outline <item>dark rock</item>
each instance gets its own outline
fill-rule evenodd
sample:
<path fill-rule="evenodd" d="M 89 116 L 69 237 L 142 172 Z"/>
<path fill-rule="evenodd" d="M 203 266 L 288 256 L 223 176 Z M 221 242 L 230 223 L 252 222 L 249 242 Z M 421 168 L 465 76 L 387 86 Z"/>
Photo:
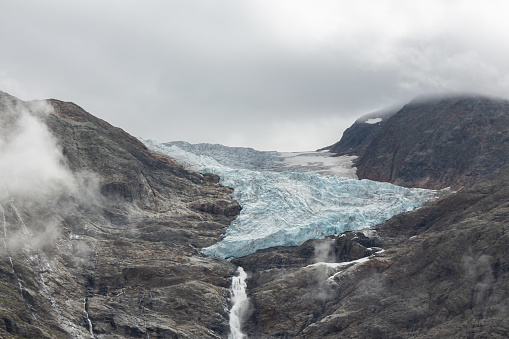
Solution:
<path fill-rule="evenodd" d="M 247 271 L 251 272 L 248 282 L 250 289 L 254 288 L 269 281 L 273 280 L 275 276 L 282 275 L 291 270 L 300 268 L 320 262 L 337 263 L 360 259 L 371 255 L 376 251 L 372 249 L 374 244 L 380 245 L 381 241 L 377 236 L 368 237 L 361 232 L 347 232 L 337 236 L 331 236 L 324 239 L 317 239 L 309 240 L 297 247 L 277 247 L 259 250 L 250 255 L 232 260 L 234 264 L 242 267 Z"/>
<path fill-rule="evenodd" d="M 191 202 L 189 206 L 192 210 L 197 210 L 199 211 L 216 215 L 235 216 L 239 214 L 240 210 L 240 206 L 237 202 L 230 200 L 224 200 L 214 199 L 209 198 Z"/>

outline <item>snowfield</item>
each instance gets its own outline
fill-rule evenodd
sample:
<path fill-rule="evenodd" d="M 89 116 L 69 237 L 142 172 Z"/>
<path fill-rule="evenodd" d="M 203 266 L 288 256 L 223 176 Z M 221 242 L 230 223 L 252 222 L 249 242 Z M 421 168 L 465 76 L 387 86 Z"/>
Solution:
<path fill-rule="evenodd" d="M 321 152 L 291 153 L 263 152 L 247 148 L 235 148 L 218 145 L 203 144 L 193 145 L 181 142 L 161 144 L 151 141 L 144 140 L 147 147 L 153 151 L 169 156 L 190 170 L 206 173 L 213 173 L 221 176 L 221 184 L 234 188 L 234 198 L 242 205 L 242 211 L 228 229 L 222 241 L 202 250 L 205 255 L 229 259 L 240 257 L 253 253 L 260 249 L 278 246 L 297 246 L 308 240 L 360 229 L 377 225 L 397 214 L 414 209 L 435 196 L 437 192 L 430 190 L 405 188 L 395 185 L 367 180 L 355 180 L 355 169 L 351 167 L 352 157 L 331 157 L 331 153 Z M 351 177 L 329 175 L 334 173 Z"/>

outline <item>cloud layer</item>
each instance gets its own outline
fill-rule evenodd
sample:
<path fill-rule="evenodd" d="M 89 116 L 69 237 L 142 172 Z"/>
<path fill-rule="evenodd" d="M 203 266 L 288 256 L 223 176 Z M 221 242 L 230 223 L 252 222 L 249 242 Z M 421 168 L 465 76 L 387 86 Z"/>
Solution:
<path fill-rule="evenodd" d="M 338 141 L 342 131 L 360 115 L 411 99 L 417 95 L 448 91 L 466 91 L 505 96 L 509 89 L 509 48 L 504 42 L 509 40 L 509 23 L 504 17 L 509 5 L 502 1 L 447 0 L 413 1 L 310 1 L 295 0 L 269 1 L 264 0 L 250 1 L 114 1 L 108 2 L 51 0 L 46 2 L 30 1 L 5 5 L 0 14 L 0 28 L 11 33 L 3 40 L 6 50 L 0 57 L 0 88 L 24 98 L 53 97 L 76 102 L 90 111 L 135 135 L 165 141 L 182 139 L 191 142 L 214 142 L 238 146 L 285 150 L 315 149 Z"/>

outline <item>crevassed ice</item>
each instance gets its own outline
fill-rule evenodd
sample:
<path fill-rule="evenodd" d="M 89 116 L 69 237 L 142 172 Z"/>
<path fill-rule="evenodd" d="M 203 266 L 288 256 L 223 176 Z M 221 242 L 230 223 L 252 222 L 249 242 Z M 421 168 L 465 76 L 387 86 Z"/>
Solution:
<path fill-rule="evenodd" d="M 206 143 L 196 144 L 192 144 L 182 141 L 175 141 L 162 144 L 165 147 L 177 146 L 180 150 L 191 153 L 198 156 L 205 156 L 213 159 L 222 165 L 228 167 L 255 170 L 259 171 L 268 170 L 274 170 L 283 166 L 283 158 L 279 157 L 281 153 L 273 151 L 259 151 L 252 148 L 238 147 L 230 147 L 218 144 L 210 144 Z M 207 161 L 202 159 L 201 161 Z"/>
<path fill-rule="evenodd" d="M 229 259 L 245 256 L 258 250 L 276 246 L 297 246 L 310 239 L 315 239 L 351 230 L 356 230 L 377 225 L 397 214 L 414 209 L 435 196 L 435 191 L 420 189 L 410 189 L 386 183 L 364 180 L 356 180 L 332 176 L 328 177 L 307 173 L 258 171 L 244 168 L 233 168 L 220 163 L 221 159 L 214 159 L 203 154 L 194 154 L 191 147 L 186 151 L 175 145 L 164 145 L 149 141 L 144 141 L 151 150 L 170 156 L 190 170 L 220 175 L 222 185 L 234 188 L 234 197 L 242 206 L 241 214 L 230 225 L 222 241 L 202 250 L 205 255 Z M 232 158 L 244 150 L 231 148 Z"/>

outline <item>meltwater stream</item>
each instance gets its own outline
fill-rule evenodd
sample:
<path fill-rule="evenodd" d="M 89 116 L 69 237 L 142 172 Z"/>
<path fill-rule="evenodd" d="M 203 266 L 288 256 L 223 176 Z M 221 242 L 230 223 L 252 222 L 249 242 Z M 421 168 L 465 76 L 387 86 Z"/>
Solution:
<path fill-rule="evenodd" d="M 159 144 L 152 141 L 144 141 L 148 148 L 154 151 L 171 157 L 188 169 L 203 173 L 213 173 L 221 176 L 221 184 L 234 188 L 233 197 L 242 207 L 240 214 L 231 224 L 222 240 L 215 244 L 202 250 L 206 255 L 228 259 L 240 257 L 253 253 L 260 249 L 278 246 L 298 246 L 308 240 L 339 234 L 346 231 L 357 230 L 378 225 L 397 214 L 414 209 L 435 196 L 435 191 L 420 189 L 411 189 L 380 182 L 352 179 L 352 171 L 343 171 L 351 178 L 319 175 L 332 161 L 338 161 L 333 167 L 342 167 L 346 169 L 351 163 L 351 158 L 332 157 L 332 154 L 312 152 L 304 153 L 283 154 L 275 152 L 264 152 L 244 148 L 205 144 L 193 145 L 181 142 L 164 144 Z M 303 159 L 299 165 L 299 159 Z"/>
<path fill-rule="evenodd" d="M 249 305 L 249 301 L 246 292 L 246 288 L 247 286 L 246 281 L 247 275 L 242 267 L 238 267 L 237 272 L 237 276 L 232 277 L 231 295 L 232 309 L 231 307 L 229 318 L 230 330 L 229 339 L 242 339 L 247 337 L 242 331 L 241 327 L 243 319 L 247 312 Z"/>

